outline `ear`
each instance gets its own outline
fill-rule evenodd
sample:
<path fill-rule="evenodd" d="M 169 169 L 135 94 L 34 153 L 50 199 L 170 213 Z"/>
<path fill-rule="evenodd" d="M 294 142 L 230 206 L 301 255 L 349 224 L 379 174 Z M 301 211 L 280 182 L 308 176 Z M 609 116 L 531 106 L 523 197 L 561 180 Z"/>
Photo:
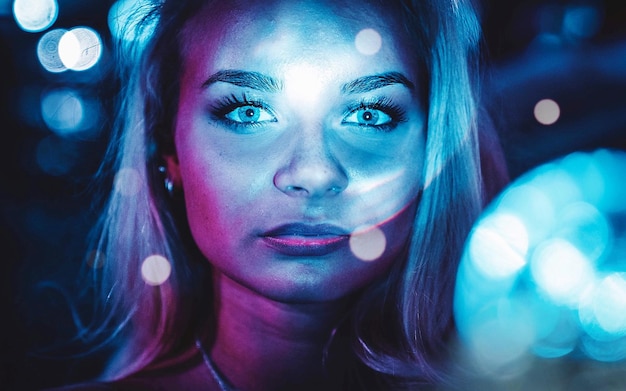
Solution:
<path fill-rule="evenodd" d="M 180 165 L 176 154 L 169 155 L 164 155 L 163 159 L 165 163 L 166 171 L 166 175 L 172 182 L 176 188 L 181 188 L 182 184 L 182 179 L 180 173 Z"/>

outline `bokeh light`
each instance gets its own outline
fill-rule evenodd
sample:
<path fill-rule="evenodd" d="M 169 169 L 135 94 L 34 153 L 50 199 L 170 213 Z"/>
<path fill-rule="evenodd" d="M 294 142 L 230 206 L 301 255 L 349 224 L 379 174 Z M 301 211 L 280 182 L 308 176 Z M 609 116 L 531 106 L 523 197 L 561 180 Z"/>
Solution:
<path fill-rule="evenodd" d="M 171 273 L 171 264 L 166 258 L 160 255 L 151 255 L 142 262 L 141 269 L 142 278 L 143 278 L 147 285 L 157 286 L 162 284 L 167 281 Z"/>
<path fill-rule="evenodd" d="M 386 238 L 384 233 L 380 228 L 373 226 L 375 227 L 360 228 L 356 230 L 350 237 L 349 241 L 350 249 L 355 256 L 361 260 L 366 261 L 372 261 L 377 259 L 384 253 L 386 246 Z"/>
<path fill-rule="evenodd" d="M 101 57 L 102 51 L 102 41 L 99 35 L 95 30 L 85 27 L 76 27 L 66 32 L 61 38 L 58 44 L 58 49 L 59 57 L 64 66 L 75 71 L 83 71 L 91 68 L 98 62 Z"/>
<path fill-rule="evenodd" d="M 551 99 L 542 99 L 535 105 L 534 110 L 534 116 L 538 122 L 544 125 L 551 125 L 557 122 L 560 116 L 560 108 L 557 102 Z"/>
<path fill-rule="evenodd" d="M 104 266 L 105 258 L 104 254 L 101 252 L 96 250 L 92 250 L 94 251 L 89 252 L 86 259 L 86 262 L 89 267 L 96 269 L 101 268 Z"/>
<path fill-rule="evenodd" d="M 59 135 L 65 136 L 85 127 L 85 109 L 82 99 L 77 92 L 71 89 L 62 88 L 49 91 L 43 94 L 41 102 L 41 109 L 42 117 L 48 128 Z"/>
<path fill-rule="evenodd" d="M 38 165 L 43 172 L 53 176 L 60 176 L 68 174 L 74 166 L 79 156 L 74 144 L 54 135 L 49 135 L 38 142 L 35 153 L 35 158 Z"/>
<path fill-rule="evenodd" d="M 52 26 L 57 19 L 59 10 L 57 0 L 14 0 L 13 5 L 13 15 L 16 22 L 21 29 L 27 32 L 40 32 L 45 30 Z"/>
<path fill-rule="evenodd" d="M 58 46 L 61 39 L 68 30 L 62 29 L 55 29 L 45 33 L 38 41 L 37 54 L 38 59 L 43 68 L 52 73 L 58 73 L 66 71 L 67 67 L 64 65 L 59 56 Z"/>
<path fill-rule="evenodd" d="M 382 39 L 380 35 L 376 30 L 369 28 L 361 30 L 356 36 L 355 39 L 355 46 L 358 51 L 362 54 L 367 55 L 373 55 L 377 53 L 381 49 L 382 45 Z"/>
<path fill-rule="evenodd" d="M 598 5 L 591 2 L 584 4 L 573 4 L 566 7 L 563 16 L 563 31 L 564 35 L 574 38 L 589 38 L 595 35 L 599 30 L 602 24 L 602 13 Z"/>
<path fill-rule="evenodd" d="M 626 185 L 620 177 L 626 167 L 626 152 L 601 149 L 589 153 L 577 152 L 541 166 L 518 178 L 487 208 L 470 233 L 457 275 L 454 311 L 459 333 L 474 364 L 490 376 L 503 373 L 524 372 L 529 357 L 553 358 L 572 355 L 598 361 L 609 362 L 626 359 L 626 207 Z"/>

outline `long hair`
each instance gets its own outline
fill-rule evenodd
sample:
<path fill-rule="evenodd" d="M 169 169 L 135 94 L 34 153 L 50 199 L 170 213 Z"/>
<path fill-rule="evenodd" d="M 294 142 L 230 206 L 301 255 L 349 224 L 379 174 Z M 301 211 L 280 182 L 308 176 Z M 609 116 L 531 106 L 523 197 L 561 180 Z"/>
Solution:
<path fill-rule="evenodd" d="M 184 48 L 183 31 L 186 23 L 200 8 L 210 6 L 208 0 L 167 0 L 156 3 L 137 28 L 147 28 L 148 40 L 121 44 L 120 79 L 125 88 L 121 91 L 116 132 L 109 147 L 108 166 L 115 174 L 112 191 L 95 232 L 95 245 L 101 267 L 95 270 L 100 314 L 95 333 L 114 335 L 120 346 L 103 375 L 103 379 L 117 379 L 146 368 L 155 368 L 185 347 L 210 316 L 208 262 L 199 261 L 179 207 L 182 201 L 170 199 L 163 188 L 163 174 L 158 170 L 160 157 L 173 151 L 173 127 L 178 101 L 179 78 Z M 352 356 L 366 372 L 374 374 L 379 385 L 397 387 L 444 381 L 447 341 L 454 329 L 452 314 L 452 296 L 457 265 L 465 238 L 482 206 L 483 193 L 478 142 L 479 122 L 477 106 L 479 22 L 470 0 L 415 0 L 384 3 L 383 7 L 398 6 L 404 27 L 410 35 L 413 47 L 425 70 L 427 105 L 427 130 L 423 188 L 405 258 L 394 264 L 385 279 L 365 289 L 346 322 Z M 144 260 L 153 255 L 160 255 L 171 264 L 171 275 L 163 284 L 153 285 L 143 282 L 140 271 Z"/>

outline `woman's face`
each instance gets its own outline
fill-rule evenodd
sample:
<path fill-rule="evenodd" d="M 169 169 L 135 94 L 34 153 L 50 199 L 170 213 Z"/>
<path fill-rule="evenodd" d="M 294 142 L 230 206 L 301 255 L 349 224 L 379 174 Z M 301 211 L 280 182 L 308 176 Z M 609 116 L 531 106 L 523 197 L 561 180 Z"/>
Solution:
<path fill-rule="evenodd" d="M 293 302 L 313 302 L 341 298 L 381 276 L 400 255 L 409 237 L 421 183 L 425 136 L 423 102 L 419 102 L 418 70 L 406 40 L 394 23 L 389 12 L 361 2 L 356 4 L 286 1 L 230 3 L 202 11 L 186 27 L 179 107 L 175 124 L 176 156 L 167 156 L 169 175 L 183 188 L 189 224 L 197 245 L 218 272 L 257 292 L 277 300 Z"/>

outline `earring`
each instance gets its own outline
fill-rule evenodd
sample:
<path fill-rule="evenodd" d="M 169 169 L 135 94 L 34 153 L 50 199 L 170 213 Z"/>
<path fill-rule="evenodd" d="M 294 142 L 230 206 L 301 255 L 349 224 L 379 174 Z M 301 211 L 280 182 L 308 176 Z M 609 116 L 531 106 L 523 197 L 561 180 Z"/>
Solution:
<path fill-rule="evenodd" d="M 172 196 L 174 191 L 174 184 L 172 180 L 168 177 L 167 176 L 164 180 L 164 185 L 166 190 L 170 196 Z"/>
<path fill-rule="evenodd" d="M 174 192 L 175 188 L 173 180 L 167 175 L 167 171 L 165 167 L 163 166 L 159 166 L 158 169 L 160 173 L 164 176 L 164 187 L 170 197 L 173 197 Z"/>

